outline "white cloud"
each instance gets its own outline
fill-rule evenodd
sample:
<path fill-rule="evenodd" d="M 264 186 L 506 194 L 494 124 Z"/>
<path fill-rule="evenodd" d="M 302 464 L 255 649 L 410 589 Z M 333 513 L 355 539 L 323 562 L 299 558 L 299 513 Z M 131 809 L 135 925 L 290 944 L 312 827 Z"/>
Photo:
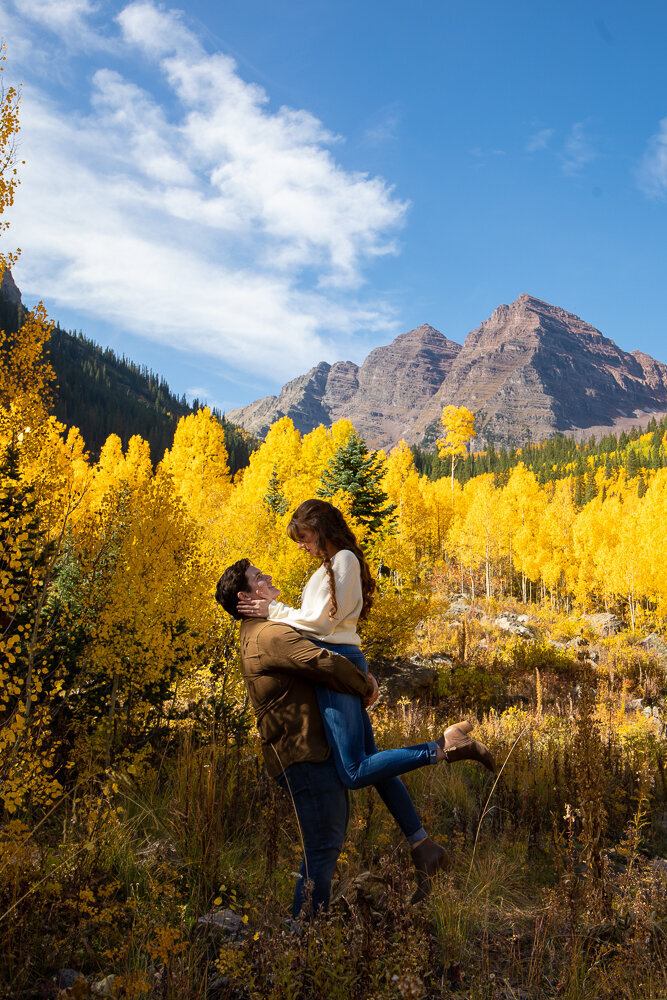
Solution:
<path fill-rule="evenodd" d="M 402 116 L 402 107 L 395 102 L 383 108 L 373 119 L 364 132 L 363 139 L 369 146 L 377 146 L 396 140 L 398 136 L 398 131 Z"/>
<path fill-rule="evenodd" d="M 592 140 L 586 133 L 586 128 L 584 122 L 578 122 L 573 125 L 560 156 L 561 166 L 564 173 L 572 175 L 577 173 L 598 156 Z"/>
<path fill-rule="evenodd" d="M 16 276 L 24 290 L 65 307 L 82 310 L 131 331 L 177 347 L 223 359 L 233 365 L 282 376 L 302 364 L 340 356 L 339 338 L 392 326 L 390 310 L 382 303 L 361 297 L 365 266 L 374 258 L 396 251 L 395 236 L 407 209 L 384 180 L 344 169 L 330 150 L 340 140 L 306 109 L 272 108 L 264 89 L 241 78 L 231 57 L 207 53 L 179 14 L 141 1 L 124 8 L 118 16 L 120 35 L 111 42 L 131 67 L 140 56 L 143 82 L 152 65 L 162 80 L 150 92 L 129 72 L 106 66 L 99 49 L 83 111 L 60 103 L 28 77 L 23 93 L 23 184 L 11 218 L 13 235 L 24 251 Z M 65 23 L 78 25 L 82 40 L 95 9 L 89 0 L 66 0 L 60 15 L 48 0 L 27 0 L 26 16 L 36 17 L 43 8 L 47 27 L 60 31 Z M 111 38 L 109 25 L 103 25 L 99 37 Z"/>
<path fill-rule="evenodd" d="M 659 122 L 658 132 L 650 139 L 638 172 L 638 179 L 640 186 L 645 193 L 653 197 L 667 196 L 667 116 Z"/>
<path fill-rule="evenodd" d="M 543 150 L 547 148 L 555 130 L 551 128 L 543 128 L 534 133 L 531 137 L 526 146 L 526 152 L 531 153 Z"/>
<path fill-rule="evenodd" d="M 113 44 L 103 31 L 97 30 L 91 23 L 98 14 L 100 5 L 89 0 L 13 0 L 14 7 L 21 17 L 31 22 L 56 34 L 65 42 L 68 49 L 81 48 L 87 51 L 96 49 L 107 50 L 113 48 Z"/>

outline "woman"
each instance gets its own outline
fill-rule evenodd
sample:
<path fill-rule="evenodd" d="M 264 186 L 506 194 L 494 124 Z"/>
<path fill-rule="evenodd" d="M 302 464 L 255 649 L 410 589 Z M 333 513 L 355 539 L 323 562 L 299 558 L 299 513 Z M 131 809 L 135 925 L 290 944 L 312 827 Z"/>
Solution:
<path fill-rule="evenodd" d="M 239 600 L 238 609 L 245 616 L 266 617 L 292 626 L 315 643 L 344 656 L 366 673 L 368 668 L 357 630 L 357 622 L 369 614 L 376 585 L 364 554 L 340 511 L 325 501 L 311 498 L 297 508 L 288 526 L 288 534 L 301 548 L 320 561 L 320 565 L 305 585 L 300 609 L 294 609 L 277 601 Z M 373 783 L 414 849 L 427 837 L 406 789 L 397 776 L 417 768 L 442 761 L 474 759 L 493 771 L 494 763 L 488 749 L 467 735 L 472 727 L 468 721 L 452 726 L 437 740 L 415 746 L 383 751 L 377 751 L 370 721 L 360 699 L 317 685 L 317 696 L 327 736 L 341 781 L 347 788 L 360 788 Z"/>

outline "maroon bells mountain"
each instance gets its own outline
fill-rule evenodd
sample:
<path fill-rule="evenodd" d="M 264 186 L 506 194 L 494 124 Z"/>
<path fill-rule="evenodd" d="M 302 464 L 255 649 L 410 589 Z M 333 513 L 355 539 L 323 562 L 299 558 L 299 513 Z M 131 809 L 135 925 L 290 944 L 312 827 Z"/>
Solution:
<path fill-rule="evenodd" d="M 636 350 L 629 354 L 573 314 L 523 293 L 512 304 L 499 306 L 489 318 L 467 336 L 462 347 L 427 324 L 397 337 L 391 344 L 373 350 L 360 367 L 351 362 L 323 363 L 285 385 L 279 396 L 270 396 L 226 414 L 227 418 L 262 438 L 272 423 L 286 414 L 304 434 L 320 424 L 328 425 L 343 417 L 349 418 L 370 447 L 391 447 L 402 438 L 409 443 L 432 442 L 437 432 L 440 413 L 444 405 L 466 406 L 476 414 L 479 439 L 490 435 L 496 443 L 516 443 L 547 438 L 559 432 L 597 432 L 649 420 L 647 414 L 667 412 L 667 366 Z"/>

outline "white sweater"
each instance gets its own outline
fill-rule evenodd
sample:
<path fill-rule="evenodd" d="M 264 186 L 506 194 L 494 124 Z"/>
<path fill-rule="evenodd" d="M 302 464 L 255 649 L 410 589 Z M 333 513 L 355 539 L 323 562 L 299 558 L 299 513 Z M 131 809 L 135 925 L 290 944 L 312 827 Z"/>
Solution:
<path fill-rule="evenodd" d="M 331 558 L 336 590 L 337 611 L 333 619 L 328 618 L 331 606 L 329 580 L 325 567 L 321 565 L 309 579 L 303 591 L 300 609 L 295 609 L 274 600 L 269 605 L 269 619 L 289 625 L 306 635 L 337 644 L 352 644 L 360 647 L 361 641 L 355 629 L 363 603 L 360 566 L 357 558 L 351 550 L 340 550 Z"/>

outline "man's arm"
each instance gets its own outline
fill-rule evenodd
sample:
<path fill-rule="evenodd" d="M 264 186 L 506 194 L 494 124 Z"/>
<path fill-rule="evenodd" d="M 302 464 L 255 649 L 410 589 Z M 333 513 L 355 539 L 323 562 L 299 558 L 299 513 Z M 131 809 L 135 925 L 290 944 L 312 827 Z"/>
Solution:
<path fill-rule="evenodd" d="M 356 668 L 352 663 L 343 656 L 318 647 L 291 628 L 274 622 L 266 624 L 258 638 L 262 651 L 262 659 L 267 663 L 267 671 L 294 673 L 305 679 L 323 684 L 339 692 L 358 695 L 364 698 L 371 697 L 374 693 L 376 686 L 369 676 Z"/>

